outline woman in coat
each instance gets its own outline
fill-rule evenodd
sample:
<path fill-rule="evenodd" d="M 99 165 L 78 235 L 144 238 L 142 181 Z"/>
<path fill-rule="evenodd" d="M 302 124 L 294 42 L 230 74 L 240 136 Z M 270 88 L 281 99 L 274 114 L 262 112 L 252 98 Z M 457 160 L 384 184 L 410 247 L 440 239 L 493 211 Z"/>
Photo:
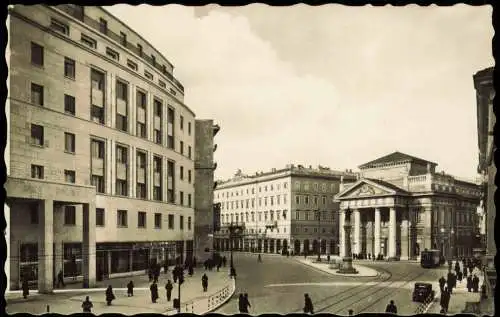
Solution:
<path fill-rule="evenodd" d="M 106 290 L 105 295 L 107 305 L 110 306 L 112 301 L 115 299 L 114 293 L 113 292 L 112 287 L 113 286 L 109 285 Z"/>

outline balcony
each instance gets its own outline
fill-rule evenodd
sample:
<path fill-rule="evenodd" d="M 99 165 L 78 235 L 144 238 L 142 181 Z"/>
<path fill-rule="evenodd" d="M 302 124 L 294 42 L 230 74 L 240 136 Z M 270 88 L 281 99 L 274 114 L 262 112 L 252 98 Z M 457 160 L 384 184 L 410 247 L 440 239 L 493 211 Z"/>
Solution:
<path fill-rule="evenodd" d="M 91 96 L 92 104 L 99 107 L 103 107 L 104 101 L 103 95 L 103 91 L 98 89 L 92 88 L 91 92 Z"/>

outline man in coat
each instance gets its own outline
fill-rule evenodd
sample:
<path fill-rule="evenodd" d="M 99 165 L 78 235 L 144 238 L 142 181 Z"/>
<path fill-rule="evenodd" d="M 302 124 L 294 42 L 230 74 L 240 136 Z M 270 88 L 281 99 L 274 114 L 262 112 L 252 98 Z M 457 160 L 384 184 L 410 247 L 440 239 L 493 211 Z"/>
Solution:
<path fill-rule="evenodd" d="M 158 298 L 158 288 L 156 282 L 153 282 L 150 287 L 151 295 L 151 297 L 152 303 L 156 303 L 156 301 Z"/>
<path fill-rule="evenodd" d="M 308 294 L 304 294 L 304 313 L 307 313 L 314 314 L 314 310 L 312 301 Z"/>
<path fill-rule="evenodd" d="M 127 296 L 129 297 L 133 296 L 133 292 L 134 284 L 132 280 L 131 279 L 127 285 Z"/>
<path fill-rule="evenodd" d="M 397 314 L 397 309 L 396 305 L 395 305 L 393 300 L 391 300 L 389 304 L 386 307 L 385 313 L 386 311 L 386 313 L 390 313 Z"/>
<path fill-rule="evenodd" d="M 472 280 L 472 284 L 473 292 L 476 293 L 479 291 L 479 277 L 478 279 L 477 275 L 474 275 L 473 279 Z"/>
<path fill-rule="evenodd" d="M 446 280 L 443 276 L 439 279 L 439 285 L 441 293 L 444 291 L 444 288 L 447 281 Z"/>
<path fill-rule="evenodd" d="M 171 299 L 172 292 L 173 286 L 170 280 L 168 280 L 165 286 L 166 292 L 167 301 L 170 301 Z"/>
<path fill-rule="evenodd" d="M 206 274 L 203 274 L 202 279 L 202 283 L 203 291 L 206 292 L 207 292 L 208 284 L 208 278 Z"/>
<path fill-rule="evenodd" d="M 63 279 L 63 274 L 62 270 L 60 270 L 57 276 L 57 288 L 59 288 L 61 284 L 63 288 L 64 286 L 65 288 L 64 277 Z"/>
<path fill-rule="evenodd" d="M 28 280 L 25 276 L 25 278 L 23 278 L 22 287 L 23 294 L 23 298 L 25 299 L 27 298 L 29 294 L 29 289 Z"/>
<path fill-rule="evenodd" d="M 467 281 L 466 286 L 468 290 L 468 292 L 471 292 L 473 284 L 472 277 L 470 274 L 467 278 Z"/>

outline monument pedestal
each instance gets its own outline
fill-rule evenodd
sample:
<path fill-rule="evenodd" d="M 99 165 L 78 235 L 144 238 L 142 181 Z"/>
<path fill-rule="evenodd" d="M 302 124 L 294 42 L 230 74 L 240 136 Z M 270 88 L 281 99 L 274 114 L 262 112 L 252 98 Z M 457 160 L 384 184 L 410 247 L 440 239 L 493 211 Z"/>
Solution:
<path fill-rule="evenodd" d="M 346 274 L 357 274 L 358 272 L 352 265 L 352 257 L 344 257 L 340 268 L 337 272 L 337 273 Z"/>

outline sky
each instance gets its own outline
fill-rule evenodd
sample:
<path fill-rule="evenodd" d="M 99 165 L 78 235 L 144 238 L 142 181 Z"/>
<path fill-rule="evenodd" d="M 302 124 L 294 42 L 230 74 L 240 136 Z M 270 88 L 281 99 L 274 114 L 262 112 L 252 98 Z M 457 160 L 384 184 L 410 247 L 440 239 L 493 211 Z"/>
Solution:
<path fill-rule="evenodd" d="M 395 151 L 399 151 L 438 163 L 438 169 L 457 176 L 476 178 L 478 160 L 476 100 L 472 77 L 477 71 L 494 65 L 491 46 L 494 33 L 491 20 L 492 6 L 475 7 L 464 5 L 446 7 L 409 5 L 404 7 L 351 7 L 339 5 L 275 7 L 259 4 L 242 7 L 223 7 L 212 5 L 203 7 L 130 5 L 120 4 L 106 8 L 155 46 L 175 66 L 174 75 L 185 87 L 185 103 L 195 112 L 197 119 L 213 119 L 222 127 L 214 141 L 219 145 L 214 157 L 217 162 L 216 179 L 229 179 L 239 169 L 248 174 L 284 167 L 288 164 L 321 165 L 337 170 L 354 169 L 362 164 Z"/>

